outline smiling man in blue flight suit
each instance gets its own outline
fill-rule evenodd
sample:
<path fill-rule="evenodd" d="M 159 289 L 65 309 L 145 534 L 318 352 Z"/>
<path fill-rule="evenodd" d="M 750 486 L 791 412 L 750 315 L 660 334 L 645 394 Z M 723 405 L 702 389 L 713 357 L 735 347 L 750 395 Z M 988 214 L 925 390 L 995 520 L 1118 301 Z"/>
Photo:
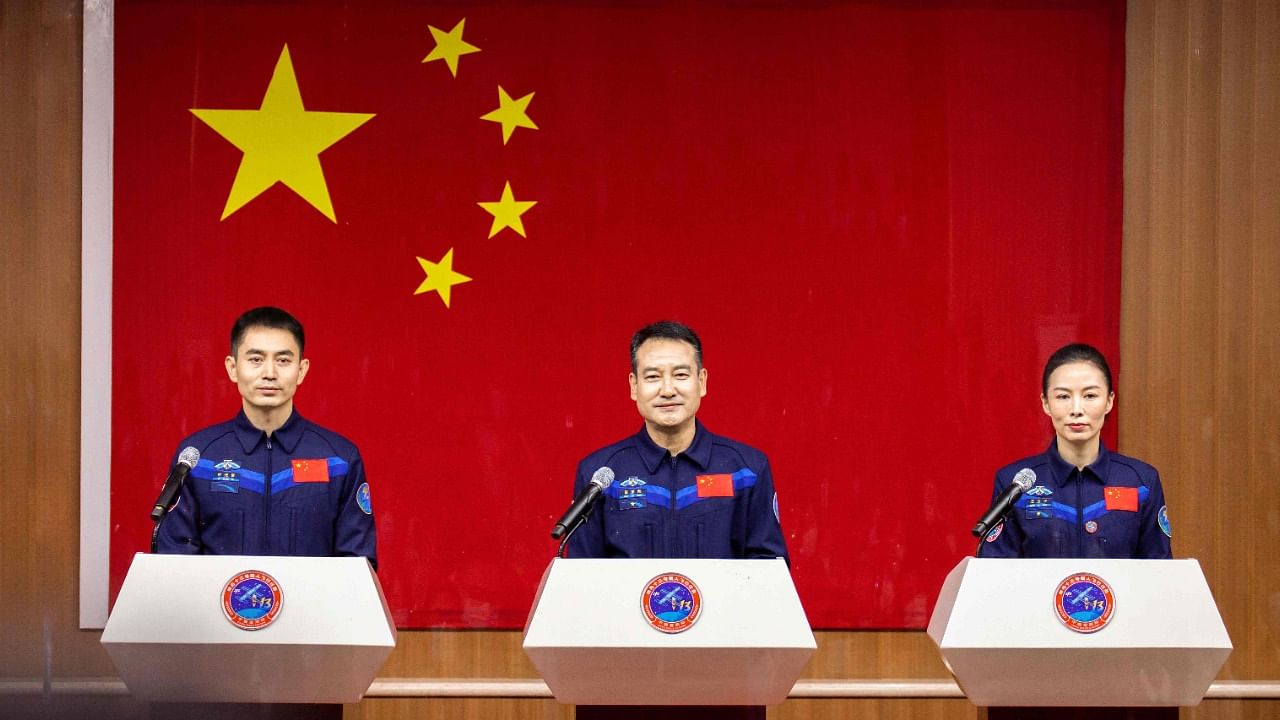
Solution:
<path fill-rule="evenodd" d="M 179 448 L 194 447 L 201 455 L 174 506 L 162 521 L 156 540 L 159 553 L 321 556 L 365 556 L 376 568 L 376 542 L 369 488 L 359 452 L 352 442 L 301 417 L 293 407 L 293 395 L 308 373 L 309 359 L 303 357 L 304 333 L 301 324 L 287 312 L 272 306 L 249 310 L 237 319 L 231 331 L 231 354 L 224 359 L 226 370 L 242 396 L 242 408 L 235 418 L 200 431 L 182 441 Z"/>
<path fill-rule="evenodd" d="M 775 489 L 767 457 L 756 449 L 709 432 L 695 417 L 707 389 L 707 370 L 703 367 L 701 341 L 689 327 L 673 322 L 658 322 L 636 331 L 631 344 L 630 391 L 645 425 L 637 434 L 592 453 L 579 464 L 574 491 L 576 496 L 600 467 L 610 467 L 616 476 L 592 514 L 569 541 L 570 557 L 673 558 L 759 558 L 788 557 L 779 522 Z"/>

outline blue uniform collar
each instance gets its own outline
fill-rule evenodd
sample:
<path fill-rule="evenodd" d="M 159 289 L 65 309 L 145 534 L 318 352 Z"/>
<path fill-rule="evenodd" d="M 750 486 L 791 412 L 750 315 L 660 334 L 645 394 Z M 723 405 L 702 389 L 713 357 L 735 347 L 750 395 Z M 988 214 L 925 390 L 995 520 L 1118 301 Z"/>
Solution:
<path fill-rule="evenodd" d="M 1064 484 L 1076 467 L 1062 458 L 1057 450 L 1055 437 L 1050 443 L 1047 453 L 1056 483 L 1060 486 Z M 1082 471 L 1082 475 L 1094 478 L 1105 486 L 1108 472 L 1110 453 L 1104 443 L 1100 441 L 1098 455 L 1094 462 L 1086 466 Z"/>
<path fill-rule="evenodd" d="M 288 453 L 292 453 L 300 440 L 306 422 L 295 408 L 286 422 L 272 434 L 272 439 Z M 250 423 L 242 407 L 233 422 L 234 430 L 245 454 L 251 454 L 261 442 L 265 440 L 267 434 Z"/>
<path fill-rule="evenodd" d="M 704 470 L 709 467 L 711 457 L 712 445 L 711 435 L 700 422 L 695 419 L 695 435 L 690 447 L 680 454 L 687 458 Z M 656 473 L 663 460 L 669 456 L 669 452 L 655 443 L 649 435 L 646 428 L 642 426 L 636 437 L 636 447 L 648 472 L 652 475 Z"/>

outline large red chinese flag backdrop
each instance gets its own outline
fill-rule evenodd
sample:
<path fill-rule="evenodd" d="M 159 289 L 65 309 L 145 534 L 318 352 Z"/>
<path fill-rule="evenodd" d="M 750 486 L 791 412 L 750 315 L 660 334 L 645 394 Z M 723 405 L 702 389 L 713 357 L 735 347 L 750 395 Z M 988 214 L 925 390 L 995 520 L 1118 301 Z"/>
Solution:
<path fill-rule="evenodd" d="M 1039 368 L 1054 346 L 1080 338 L 1113 353 L 1118 346 L 1123 58 L 1123 2 L 1003 3 L 558 3 L 118 2 L 116 14 L 112 582 L 117 589 L 132 553 L 148 545 L 147 511 L 182 436 L 235 413 L 240 399 L 222 369 L 230 323 L 243 309 L 267 303 L 286 307 L 306 324 L 311 372 L 296 398 L 299 412 L 354 439 L 365 457 L 379 530 L 380 578 L 401 627 L 519 627 L 554 546 L 546 534 L 568 499 L 577 459 L 641 426 L 627 389 L 629 333 L 649 320 L 679 318 L 702 333 L 710 385 L 700 416 L 710 428 L 770 453 L 797 584 L 813 624 L 822 627 L 922 627 L 945 572 L 974 547 L 967 531 L 988 502 L 995 467 L 1045 447 L 1052 433 L 1039 407 Z"/>

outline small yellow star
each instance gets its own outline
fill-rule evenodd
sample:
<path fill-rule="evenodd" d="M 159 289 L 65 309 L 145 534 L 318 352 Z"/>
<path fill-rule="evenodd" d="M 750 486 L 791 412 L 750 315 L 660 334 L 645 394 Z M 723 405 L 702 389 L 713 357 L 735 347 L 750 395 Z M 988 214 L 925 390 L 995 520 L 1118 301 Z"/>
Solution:
<path fill-rule="evenodd" d="M 426 278 L 415 291 L 415 295 L 433 291 L 437 292 L 447 309 L 450 305 L 452 286 L 468 282 L 473 279 L 453 270 L 452 264 L 453 248 L 450 248 L 437 264 L 420 257 L 417 259 L 426 275 Z"/>
<path fill-rule="evenodd" d="M 477 203 L 494 217 L 488 237 L 491 238 L 503 229 L 509 227 L 523 237 L 527 237 L 521 218 L 523 214 L 536 205 L 538 201 L 518 201 L 514 198 L 509 181 L 506 181 L 500 201 Z"/>
<path fill-rule="evenodd" d="M 424 63 L 437 60 L 445 61 L 453 77 L 457 76 L 458 59 L 462 55 L 480 52 L 479 48 L 462 40 L 465 17 L 447 33 L 433 26 L 427 26 L 437 45 L 422 62 Z"/>
<path fill-rule="evenodd" d="M 500 85 L 498 89 L 500 107 L 481 117 L 480 119 L 501 123 L 503 134 L 503 144 L 506 145 L 515 128 L 520 127 L 537 130 L 538 126 L 527 116 L 527 108 L 535 93 L 531 93 L 514 101 Z"/>
<path fill-rule="evenodd" d="M 280 54 L 259 110 L 190 109 L 193 114 L 244 153 L 222 214 L 223 220 L 278 182 L 284 184 L 335 223 L 336 219 L 319 158 L 320 153 L 372 118 L 374 114 L 305 111 L 287 45 Z"/>

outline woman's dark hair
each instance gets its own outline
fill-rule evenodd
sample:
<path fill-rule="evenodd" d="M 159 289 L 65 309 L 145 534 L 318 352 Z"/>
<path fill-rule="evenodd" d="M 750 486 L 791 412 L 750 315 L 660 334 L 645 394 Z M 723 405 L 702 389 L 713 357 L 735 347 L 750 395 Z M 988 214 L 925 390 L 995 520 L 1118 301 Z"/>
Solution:
<path fill-rule="evenodd" d="M 1045 366 L 1042 378 L 1042 394 L 1047 396 L 1048 385 L 1051 374 L 1059 367 L 1066 364 L 1078 362 L 1087 362 L 1098 368 L 1104 376 L 1109 394 L 1113 388 L 1111 371 L 1103 354 L 1093 346 L 1082 343 L 1073 343 L 1062 347 L 1053 353 L 1049 358 Z"/>

